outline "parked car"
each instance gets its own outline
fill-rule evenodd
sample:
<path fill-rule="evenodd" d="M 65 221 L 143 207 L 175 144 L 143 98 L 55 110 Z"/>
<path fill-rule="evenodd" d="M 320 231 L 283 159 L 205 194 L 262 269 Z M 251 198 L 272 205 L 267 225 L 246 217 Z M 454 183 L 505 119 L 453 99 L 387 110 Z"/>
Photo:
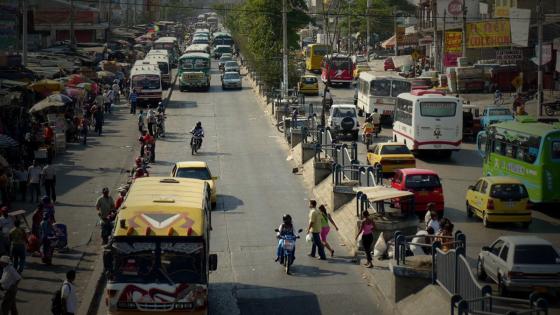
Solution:
<path fill-rule="evenodd" d="M 208 183 L 211 191 L 211 199 L 212 207 L 215 207 L 217 202 L 217 193 L 216 182 L 219 178 L 216 176 L 212 176 L 209 168 L 206 162 L 200 161 L 183 161 L 179 162 L 176 162 L 170 174 L 172 177 L 187 178 L 203 180 Z"/>
<path fill-rule="evenodd" d="M 318 79 L 313 75 L 302 75 L 298 83 L 298 91 L 303 94 L 312 95 L 318 95 L 319 93 L 319 88 Z"/>
<path fill-rule="evenodd" d="M 359 77 L 359 74 L 362 72 L 372 71 L 369 65 L 367 64 L 357 64 L 353 72 L 353 76 L 356 81 Z"/>
<path fill-rule="evenodd" d="M 225 72 L 222 76 L 221 80 L 222 84 L 222 89 L 242 89 L 242 80 L 240 75 L 239 72 L 232 71 L 234 72 Z"/>
<path fill-rule="evenodd" d="M 531 222 L 531 205 L 526 187 L 517 179 L 511 177 L 493 176 L 479 178 L 475 185 L 469 186 L 466 195 L 466 205 L 468 217 L 476 216 L 482 219 L 485 227 L 492 223 L 513 223 L 518 222 L 522 223 L 524 227 L 528 227 Z"/>
<path fill-rule="evenodd" d="M 352 104 L 337 104 L 331 106 L 327 123 L 333 133 L 333 135 L 337 136 L 352 135 L 352 140 L 357 141 L 359 136 L 359 124 L 357 114 L 356 106 Z"/>
<path fill-rule="evenodd" d="M 218 64 L 218 68 L 221 70 L 223 70 L 224 67 L 226 62 L 231 61 L 233 60 L 233 56 L 231 54 L 227 53 L 223 53 L 219 58 Z"/>
<path fill-rule="evenodd" d="M 395 174 L 391 181 L 391 186 L 396 189 L 409 191 L 414 193 L 415 209 L 417 213 L 422 214 L 426 212 L 427 208 L 427 204 L 431 202 L 435 203 L 435 211 L 437 212 L 439 217 L 443 217 L 444 209 L 444 198 L 443 191 L 440 179 L 437 173 L 430 170 L 414 168 L 395 169 Z"/>
<path fill-rule="evenodd" d="M 488 278 L 497 283 L 500 295 L 505 296 L 511 291 L 528 292 L 535 292 L 554 295 L 558 295 L 558 290 L 560 286 L 560 257 L 558 249 L 548 241 L 536 236 L 526 235 L 522 236 L 501 236 L 489 246 L 484 246 L 478 256 L 477 267 L 477 275 L 479 279 L 484 280 Z"/>
<path fill-rule="evenodd" d="M 384 71 L 392 70 L 395 71 L 399 71 L 399 69 L 395 67 L 393 60 L 391 57 L 389 57 L 384 60 Z"/>
<path fill-rule="evenodd" d="M 374 166 L 381 165 L 383 173 L 394 173 L 396 169 L 410 168 L 414 168 L 416 164 L 415 158 L 407 146 L 401 143 L 394 142 L 378 143 L 370 149 L 367 154 L 367 163 Z"/>
<path fill-rule="evenodd" d="M 514 119 L 514 115 L 510 108 L 503 106 L 486 106 L 483 111 L 481 118 L 481 128 L 486 129 L 489 125 L 493 124 L 506 121 L 510 121 Z"/>
<path fill-rule="evenodd" d="M 240 72 L 240 67 L 237 63 L 236 61 L 226 61 L 224 65 L 224 72 Z"/>

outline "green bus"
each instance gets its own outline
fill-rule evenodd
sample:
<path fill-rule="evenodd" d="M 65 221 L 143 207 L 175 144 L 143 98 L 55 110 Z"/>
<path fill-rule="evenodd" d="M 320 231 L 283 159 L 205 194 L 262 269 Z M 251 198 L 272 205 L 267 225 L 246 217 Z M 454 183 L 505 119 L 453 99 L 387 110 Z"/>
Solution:
<path fill-rule="evenodd" d="M 526 116 L 519 116 L 514 120 L 490 125 L 486 131 L 481 131 L 477 137 L 477 148 L 483 159 L 483 176 L 508 176 L 516 178 L 522 181 L 528 190 L 531 202 L 544 204 L 555 203 L 560 203 L 560 125 L 538 122 L 534 117 Z"/>
<path fill-rule="evenodd" d="M 183 54 L 179 59 L 179 70 L 178 74 L 179 78 L 179 88 L 181 92 L 188 90 L 201 89 L 208 91 L 210 87 L 211 67 L 211 59 L 208 53 L 195 52 Z"/>

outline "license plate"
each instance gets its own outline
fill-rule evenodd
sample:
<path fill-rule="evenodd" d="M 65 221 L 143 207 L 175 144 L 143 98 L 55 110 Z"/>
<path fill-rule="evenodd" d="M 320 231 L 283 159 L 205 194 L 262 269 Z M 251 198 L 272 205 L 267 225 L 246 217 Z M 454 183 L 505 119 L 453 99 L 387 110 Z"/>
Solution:
<path fill-rule="evenodd" d="M 506 202 L 505 205 L 507 208 L 513 208 L 515 206 L 515 202 Z"/>
<path fill-rule="evenodd" d="M 441 148 L 441 144 L 434 144 L 434 148 Z"/>

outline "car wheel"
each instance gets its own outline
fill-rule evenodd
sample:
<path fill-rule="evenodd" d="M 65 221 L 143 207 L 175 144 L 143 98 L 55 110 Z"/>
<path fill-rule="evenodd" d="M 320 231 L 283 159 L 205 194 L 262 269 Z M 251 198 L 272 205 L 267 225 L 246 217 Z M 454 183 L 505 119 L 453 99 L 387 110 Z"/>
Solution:
<path fill-rule="evenodd" d="M 487 275 L 484 269 L 484 267 L 481 259 L 479 256 L 477 263 L 477 268 L 476 270 L 478 279 L 483 281 L 487 279 Z"/>
<path fill-rule="evenodd" d="M 483 216 L 483 225 L 484 227 L 488 227 L 490 226 L 490 222 L 488 222 L 488 216 L 484 211 Z"/>
<path fill-rule="evenodd" d="M 498 292 L 500 296 L 504 297 L 508 296 L 508 292 L 507 288 L 503 282 L 502 278 L 499 274 L 498 277 L 498 282 L 497 280 L 498 288 Z"/>
<path fill-rule="evenodd" d="M 466 205 L 467 217 L 472 218 L 473 216 L 473 212 L 472 208 L 468 203 L 467 201 Z"/>

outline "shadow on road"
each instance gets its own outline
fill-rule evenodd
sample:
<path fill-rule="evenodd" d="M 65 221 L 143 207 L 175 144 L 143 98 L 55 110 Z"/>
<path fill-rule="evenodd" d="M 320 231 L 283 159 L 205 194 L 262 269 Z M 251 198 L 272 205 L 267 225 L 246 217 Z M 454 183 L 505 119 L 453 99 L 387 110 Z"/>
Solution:
<path fill-rule="evenodd" d="M 230 195 L 224 195 L 220 194 L 217 201 L 218 205 L 216 209 L 218 211 L 229 211 L 234 210 L 243 205 L 244 205 L 244 202 L 240 199 L 234 196 Z"/>

